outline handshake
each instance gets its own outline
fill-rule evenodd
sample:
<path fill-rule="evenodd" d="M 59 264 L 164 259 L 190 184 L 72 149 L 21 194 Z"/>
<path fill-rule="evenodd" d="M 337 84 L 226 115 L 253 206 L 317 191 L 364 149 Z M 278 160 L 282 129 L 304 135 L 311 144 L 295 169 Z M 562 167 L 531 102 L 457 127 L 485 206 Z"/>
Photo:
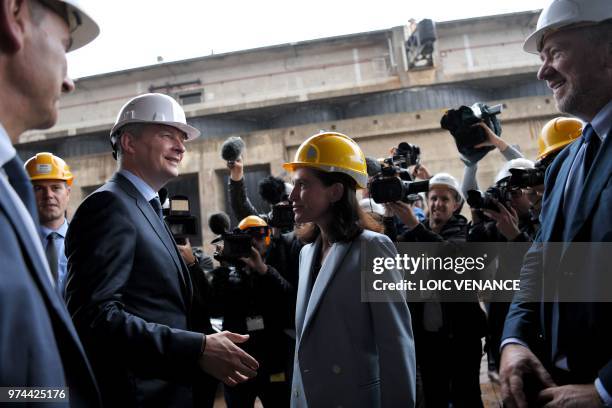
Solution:
<path fill-rule="evenodd" d="M 235 344 L 245 343 L 249 339 L 249 335 L 242 335 L 226 331 L 205 336 L 203 342 L 203 351 L 198 361 L 198 365 L 202 370 L 226 384 L 226 385 L 233 386 L 245 381 L 256 376 L 259 365 L 255 359 Z"/>

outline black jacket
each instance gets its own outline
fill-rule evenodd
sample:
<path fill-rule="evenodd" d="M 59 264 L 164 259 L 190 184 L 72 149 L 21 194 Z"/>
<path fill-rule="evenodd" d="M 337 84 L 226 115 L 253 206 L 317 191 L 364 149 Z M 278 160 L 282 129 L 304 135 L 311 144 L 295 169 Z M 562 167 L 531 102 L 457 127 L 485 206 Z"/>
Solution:
<path fill-rule="evenodd" d="M 117 173 L 110 181 L 86 198 L 76 212 L 66 237 L 66 252 L 68 260 L 67 306 L 90 359 L 101 389 L 103 401 L 106 406 L 190 406 L 192 393 L 190 385 L 202 347 L 203 335 L 192 331 L 189 316 L 192 299 L 192 285 L 185 265 L 168 230 L 149 203 L 125 177 Z"/>
<path fill-rule="evenodd" d="M 483 337 L 486 333 L 486 317 L 484 312 L 481 308 L 475 296 L 473 302 L 445 302 L 443 298 L 441 303 L 443 324 L 441 331 L 450 337 Z M 466 242 L 467 230 L 467 219 L 459 214 L 454 214 L 443 227 L 439 234 L 431 230 L 428 218 L 413 229 L 405 232 L 397 241 L 404 242 L 433 242 L 441 244 L 437 255 L 452 256 L 459 256 L 461 250 L 460 245 Z M 416 337 L 424 330 L 423 323 L 423 303 L 413 303 L 409 306 L 413 312 L 413 325 Z"/>

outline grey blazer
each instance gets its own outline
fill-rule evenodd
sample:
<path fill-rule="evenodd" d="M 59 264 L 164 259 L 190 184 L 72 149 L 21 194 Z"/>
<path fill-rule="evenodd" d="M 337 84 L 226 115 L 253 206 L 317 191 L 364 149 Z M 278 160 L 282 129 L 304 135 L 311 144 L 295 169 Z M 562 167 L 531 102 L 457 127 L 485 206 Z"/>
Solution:
<path fill-rule="evenodd" d="M 413 407 L 415 403 L 415 387 L 416 369 L 413 337 L 410 314 L 406 302 L 361 302 L 361 248 L 363 243 L 377 256 L 394 257 L 397 252 L 393 244 L 386 236 L 369 231 L 365 231 L 350 243 L 334 243 L 313 285 L 311 269 L 320 247 L 320 241 L 303 247 L 300 256 L 300 271 L 296 313 L 296 348 L 292 389 L 292 407 Z M 396 275 L 396 281 L 400 280 L 399 271 L 389 271 Z"/>

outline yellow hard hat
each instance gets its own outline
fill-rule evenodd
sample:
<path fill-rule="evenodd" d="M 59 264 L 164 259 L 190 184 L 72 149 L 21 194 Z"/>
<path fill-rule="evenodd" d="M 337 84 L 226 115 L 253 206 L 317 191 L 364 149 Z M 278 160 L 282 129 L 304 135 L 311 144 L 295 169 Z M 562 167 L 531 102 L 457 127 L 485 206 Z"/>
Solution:
<path fill-rule="evenodd" d="M 258 237 L 265 237 L 266 246 L 270 244 L 271 234 L 267 223 L 261 218 L 254 215 L 245 217 L 238 225 L 238 228 L 243 231 L 249 231 L 252 235 L 256 235 Z"/>
<path fill-rule="evenodd" d="M 73 175 L 70 170 L 70 168 L 63 159 L 48 152 L 41 152 L 27 160 L 24 166 L 32 181 L 39 180 L 63 180 L 70 186 L 73 182 Z"/>
<path fill-rule="evenodd" d="M 366 188 L 368 178 L 366 160 L 363 153 L 355 141 L 343 134 L 335 132 L 323 132 L 312 136 L 302 143 L 296 152 L 294 162 L 283 163 L 283 168 L 289 171 L 294 171 L 298 168 L 303 167 L 309 167 L 318 169 L 327 172 L 338 172 L 346 174 L 356 181 L 358 188 Z"/>
<path fill-rule="evenodd" d="M 538 139 L 539 152 L 536 160 L 541 160 L 550 154 L 558 151 L 581 136 L 583 123 L 579 120 L 574 118 L 559 117 L 551 120 L 545 124 Z"/>

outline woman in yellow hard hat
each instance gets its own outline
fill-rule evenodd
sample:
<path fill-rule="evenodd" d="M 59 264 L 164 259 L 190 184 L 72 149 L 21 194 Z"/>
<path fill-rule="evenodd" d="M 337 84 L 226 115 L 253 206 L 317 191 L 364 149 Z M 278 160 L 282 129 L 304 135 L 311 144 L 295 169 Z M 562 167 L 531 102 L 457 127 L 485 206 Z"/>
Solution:
<path fill-rule="evenodd" d="M 401 296 L 392 301 L 393 293 L 383 291 L 376 293 L 377 301 L 368 301 L 372 289 L 362 285 L 372 277 L 372 266 L 361 267 L 370 259 L 396 258 L 397 252 L 394 245 L 386 236 L 367 229 L 377 224 L 360 209 L 355 189 L 367 187 L 366 159 L 357 144 L 347 136 L 333 132 L 323 132 L 307 139 L 297 150 L 294 162 L 284 163 L 284 168 L 293 173 L 294 187 L 289 198 L 293 203 L 295 223 L 311 223 L 304 235 L 309 244 L 303 248 L 300 257 L 300 269 L 296 313 L 296 348 L 292 392 L 292 406 L 346 406 L 354 407 L 415 406 L 415 363 L 413 335 L 409 310 Z M 386 269 L 384 278 L 400 283 L 401 277 L 397 269 Z"/>

